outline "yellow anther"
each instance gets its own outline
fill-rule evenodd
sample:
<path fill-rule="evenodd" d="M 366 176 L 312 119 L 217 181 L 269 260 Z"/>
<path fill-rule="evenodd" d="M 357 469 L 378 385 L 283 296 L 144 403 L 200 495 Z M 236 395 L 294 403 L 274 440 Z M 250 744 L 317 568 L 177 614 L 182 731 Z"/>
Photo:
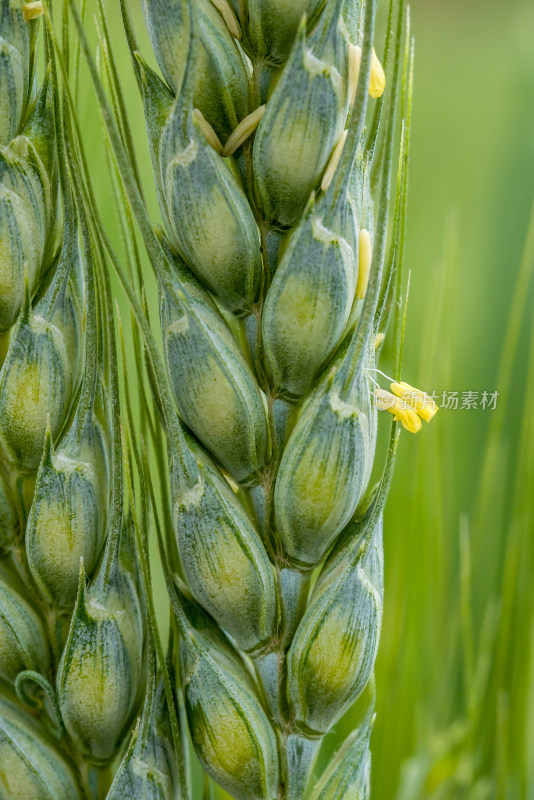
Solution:
<path fill-rule="evenodd" d="M 392 382 L 391 389 L 394 394 L 401 399 L 406 407 L 413 410 L 423 419 L 428 422 L 434 417 L 438 410 L 438 407 L 432 398 L 425 393 L 411 386 L 405 382 Z"/>
<path fill-rule="evenodd" d="M 237 482 L 227 473 L 223 472 L 225 478 L 230 487 L 235 494 L 238 494 L 241 488 Z"/>
<path fill-rule="evenodd" d="M 208 143 L 219 155 L 223 155 L 223 147 L 218 136 L 211 125 L 204 117 L 202 113 L 199 109 L 194 109 L 192 115 L 194 122 L 204 135 Z"/>
<path fill-rule="evenodd" d="M 361 65 L 362 51 L 360 46 L 351 43 L 349 46 L 349 61 L 348 84 L 348 92 L 349 108 L 353 106 L 355 100 L 357 89 L 360 70 Z"/>
<path fill-rule="evenodd" d="M 212 0 L 212 4 L 219 10 L 232 36 L 237 39 L 241 39 L 242 34 L 240 25 L 236 16 L 228 1 L 229 0 Z"/>
<path fill-rule="evenodd" d="M 405 429 L 412 433 L 418 433 L 422 427 L 422 422 L 418 415 L 413 411 L 409 409 L 398 408 L 394 414 L 394 421 L 400 421 Z"/>
<path fill-rule="evenodd" d="M 43 4 L 40 0 L 37 2 L 32 2 L 25 4 L 22 8 L 23 15 L 26 22 L 33 20 L 39 17 L 44 15 L 44 9 Z"/>
<path fill-rule="evenodd" d="M 375 389 L 375 399 L 376 405 L 379 410 L 388 410 L 393 416 L 395 421 L 400 421 L 404 428 L 412 433 L 416 433 L 420 431 L 422 426 L 421 420 L 415 411 L 409 408 L 405 408 L 398 402 L 398 398 L 394 395 L 387 391 L 382 389 Z"/>
<path fill-rule="evenodd" d="M 367 291 L 369 281 L 372 256 L 372 246 L 369 232 L 365 229 L 362 229 L 359 238 L 359 268 L 356 292 L 357 299 L 363 299 Z"/>
<path fill-rule="evenodd" d="M 386 334 L 384 332 L 380 332 L 376 335 L 374 343 L 374 349 L 377 350 L 381 346 L 385 339 Z"/>
<path fill-rule="evenodd" d="M 339 163 L 348 133 L 348 130 L 344 130 L 332 152 L 331 156 L 324 173 L 321 183 L 321 191 L 326 192 L 329 187 Z"/>
<path fill-rule="evenodd" d="M 242 120 L 232 133 L 223 149 L 223 157 L 227 157 L 233 154 L 256 129 L 264 114 L 266 106 L 262 105 Z"/>
<path fill-rule="evenodd" d="M 369 87 L 369 93 L 373 98 L 377 98 L 381 97 L 385 89 L 386 83 L 386 76 L 382 65 L 378 58 L 373 47 L 371 65 L 371 71 Z"/>

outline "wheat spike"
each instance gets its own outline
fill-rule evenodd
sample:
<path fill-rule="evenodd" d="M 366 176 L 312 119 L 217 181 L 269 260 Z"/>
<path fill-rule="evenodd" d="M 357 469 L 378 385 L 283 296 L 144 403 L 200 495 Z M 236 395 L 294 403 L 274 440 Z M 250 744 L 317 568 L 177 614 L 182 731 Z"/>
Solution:
<path fill-rule="evenodd" d="M 162 76 L 150 68 L 139 51 L 126 2 L 121 3 L 126 32 L 145 109 L 148 139 L 165 232 L 152 230 L 122 127 L 114 122 L 79 16 L 75 17 L 127 198 L 141 230 L 159 286 L 164 368 L 141 304 L 116 258 L 113 262 L 145 340 L 148 374 L 166 435 L 172 527 L 158 538 L 179 642 L 180 687 L 193 745 L 205 772 L 237 800 L 304 800 L 322 739 L 370 684 L 379 640 L 383 600 L 382 514 L 391 478 L 399 421 L 412 432 L 433 410 L 415 389 L 416 409 L 403 408 L 409 388 L 395 371 L 393 405 L 386 404 L 377 361 L 393 307 L 400 309 L 401 222 L 404 214 L 412 55 L 404 0 L 398 1 L 394 56 L 383 70 L 374 51 L 376 1 L 331 0 L 284 5 L 266 0 L 224 3 L 156 0 L 142 3 L 148 30 Z M 363 797 L 368 793 L 369 739 L 373 715 L 372 700 L 359 734 L 351 738 L 315 789 L 316 797 L 342 797 L 344 784 Z M 394 412 L 388 453 L 377 452 L 378 410 Z M 131 775 L 141 728 L 151 731 L 149 698 L 122 771 Z M 87 611 L 80 616 L 96 638 L 100 622 Z M 393 163 L 399 158 L 394 210 L 390 201 Z M 386 460 L 380 481 L 371 488 L 372 469 Z M 401 316 L 395 315 L 395 346 L 400 353 Z M 82 736 L 85 722 L 68 720 L 73 735 Z M 397 112 L 404 118 L 400 144 L 395 140 Z M 88 601 L 81 581 L 78 602 L 83 611 Z M 99 737 L 105 751 L 114 749 L 112 740 Z"/>
<path fill-rule="evenodd" d="M 199 757 L 208 774 L 236 799 L 304 798 L 321 739 L 361 694 L 371 678 L 379 639 L 383 592 L 381 515 L 387 479 L 374 501 L 368 492 L 376 451 L 377 411 L 385 408 L 375 363 L 384 319 L 388 279 L 385 256 L 388 203 L 405 8 L 400 2 L 395 64 L 388 84 L 374 48 L 375 2 L 299 3 L 300 21 L 272 3 L 255 0 L 232 6 L 240 27 L 240 48 L 228 38 L 216 65 L 231 86 L 233 58 L 250 67 L 251 118 L 243 113 L 221 154 L 208 148 L 190 123 L 203 98 L 196 76 L 212 79 L 198 54 L 200 42 L 206 42 L 205 5 L 177 0 L 170 10 L 159 4 L 144 6 L 146 22 L 159 65 L 173 95 L 137 52 L 127 13 L 125 19 L 145 105 L 153 166 L 168 237 L 166 266 L 155 265 L 161 289 L 161 324 L 168 377 L 181 420 L 195 435 L 201 447 L 183 434 L 168 439 L 176 543 L 179 559 L 171 568 L 185 575 L 189 587 L 169 583 L 182 640 L 181 660 L 190 730 Z M 367 724 L 315 791 L 317 797 L 341 797 L 344 779 L 363 797 L 368 793 L 368 744 L 371 726 Z M 367 105 L 385 95 L 383 163 L 374 165 L 376 123 L 365 130 Z M 403 409 L 405 384 L 394 383 L 396 419 L 415 432 L 418 413 Z M 228 105 L 228 95 L 211 95 L 214 107 L 203 115 L 214 130 Z M 256 684 L 242 672 L 242 657 L 254 666 Z M 381 170 L 382 195 L 373 191 L 373 170 Z M 175 55 L 184 41 L 189 44 L 177 71 Z M 310 593 L 310 574 L 322 565 L 320 576 Z M 277 749 L 273 752 L 270 728 L 276 733 Z"/>

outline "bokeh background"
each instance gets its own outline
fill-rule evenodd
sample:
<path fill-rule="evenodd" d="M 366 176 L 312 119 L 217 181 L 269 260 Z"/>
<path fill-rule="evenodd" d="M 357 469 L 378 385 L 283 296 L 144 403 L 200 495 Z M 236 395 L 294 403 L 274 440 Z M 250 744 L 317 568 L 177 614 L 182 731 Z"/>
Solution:
<path fill-rule="evenodd" d="M 406 265 L 412 274 L 403 373 L 406 381 L 430 391 L 459 393 L 459 408 L 441 409 L 435 421 L 416 437 L 403 435 L 385 526 L 386 602 L 381 647 L 377 665 L 377 718 L 372 740 L 374 800 L 528 800 L 534 797 L 534 618 L 533 613 L 534 535 L 534 298 L 530 278 L 534 265 L 534 222 L 529 227 L 534 193 L 534 5 L 531 0 L 414 0 L 410 11 L 417 49 Z M 104 217 L 114 238 L 120 243 L 115 203 L 105 179 L 108 173 L 101 123 L 89 85 L 83 86 L 79 110 Z M 141 109 L 114 0 L 108 0 L 110 22 L 153 218 L 158 219 Z M 483 392 L 500 392 L 496 409 L 461 409 L 465 392 L 476 392 L 479 405 Z M 328 736 L 323 762 L 355 723 L 357 709 Z M 146 43 L 136 1 L 131 0 L 141 41 Z M 158 602 L 165 627 L 166 601 L 160 580 Z"/>

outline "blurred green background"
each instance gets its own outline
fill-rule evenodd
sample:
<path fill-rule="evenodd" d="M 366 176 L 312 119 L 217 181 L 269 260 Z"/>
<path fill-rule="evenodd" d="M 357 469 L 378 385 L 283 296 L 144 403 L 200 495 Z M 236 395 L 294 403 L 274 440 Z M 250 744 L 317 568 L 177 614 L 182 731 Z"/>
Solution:
<path fill-rule="evenodd" d="M 404 434 L 385 522 L 386 606 L 377 673 L 378 714 L 372 741 L 374 800 L 520 800 L 534 798 L 534 627 L 532 582 L 534 574 L 534 420 L 529 400 L 534 396 L 533 295 L 530 277 L 534 259 L 534 234 L 526 245 L 534 188 L 534 5 L 531 0 L 415 0 L 410 11 L 416 43 L 416 71 L 406 264 L 412 272 L 403 379 L 428 391 L 462 393 L 499 391 L 497 410 L 442 409 L 433 423 L 416 437 Z M 157 216 L 142 113 L 115 4 L 107 3 L 144 178 L 156 220 Z M 108 170 L 95 102 L 88 87 L 83 93 L 80 111 L 105 219 L 111 231 L 117 219 L 113 198 L 103 179 Z M 328 738 L 324 761 L 355 722 L 350 714 Z M 165 593 L 160 585 L 158 598 L 164 615 Z M 137 29 L 145 43 L 140 14 Z"/>

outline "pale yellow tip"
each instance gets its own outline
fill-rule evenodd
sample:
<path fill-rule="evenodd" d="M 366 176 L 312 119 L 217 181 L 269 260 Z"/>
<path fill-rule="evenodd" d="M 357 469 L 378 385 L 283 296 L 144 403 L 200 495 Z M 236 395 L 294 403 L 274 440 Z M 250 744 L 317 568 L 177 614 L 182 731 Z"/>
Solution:
<path fill-rule="evenodd" d="M 348 130 L 344 130 L 332 152 L 330 159 L 324 173 L 321 183 L 321 191 L 326 192 L 330 185 L 340 160 L 348 133 Z"/>
<path fill-rule="evenodd" d="M 349 108 L 353 106 L 355 100 L 360 72 L 362 53 L 361 47 L 351 43 L 349 46 L 349 62 L 348 85 L 348 92 Z"/>
<path fill-rule="evenodd" d="M 435 415 L 439 409 L 437 405 L 432 401 L 424 407 L 418 410 L 417 412 L 422 419 L 427 422 L 430 422 Z"/>
<path fill-rule="evenodd" d="M 405 391 L 405 387 L 401 384 L 403 383 L 393 382 L 390 384 L 391 390 L 397 397 L 402 398 L 403 398 Z"/>
<path fill-rule="evenodd" d="M 235 494 L 238 494 L 241 488 L 237 482 L 227 473 L 223 471 L 223 474 L 227 482 L 232 490 Z"/>
<path fill-rule="evenodd" d="M 223 157 L 227 157 L 233 154 L 253 133 L 259 124 L 265 112 L 266 105 L 262 105 L 242 120 L 229 137 L 226 144 L 223 149 L 222 153 Z"/>
<path fill-rule="evenodd" d="M 372 246 L 369 232 L 363 228 L 360 233 L 359 242 L 359 268 L 356 292 L 356 297 L 361 300 L 365 297 L 367 290 L 369 281 L 372 258 Z"/>
<path fill-rule="evenodd" d="M 241 28 L 237 18 L 233 10 L 227 0 L 211 0 L 213 5 L 218 9 L 225 22 L 228 29 L 233 37 L 239 40 L 242 35 Z"/>
<path fill-rule="evenodd" d="M 386 76 L 382 65 L 376 54 L 376 53 L 373 47 L 371 65 L 371 71 L 369 87 L 369 93 L 372 98 L 380 98 L 384 92 L 386 84 Z"/>
<path fill-rule="evenodd" d="M 37 2 L 32 2 L 25 4 L 22 8 L 23 15 L 26 22 L 36 19 L 44 15 L 44 9 L 43 4 L 40 0 Z"/>
<path fill-rule="evenodd" d="M 385 339 L 386 334 L 383 332 L 381 332 L 376 335 L 374 343 L 374 350 L 378 350 L 380 346 L 381 346 Z"/>
<path fill-rule="evenodd" d="M 209 122 L 205 118 L 199 109 L 194 109 L 192 115 L 194 122 L 204 135 L 208 143 L 219 155 L 223 155 L 223 147 L 217 134 Z"/>

